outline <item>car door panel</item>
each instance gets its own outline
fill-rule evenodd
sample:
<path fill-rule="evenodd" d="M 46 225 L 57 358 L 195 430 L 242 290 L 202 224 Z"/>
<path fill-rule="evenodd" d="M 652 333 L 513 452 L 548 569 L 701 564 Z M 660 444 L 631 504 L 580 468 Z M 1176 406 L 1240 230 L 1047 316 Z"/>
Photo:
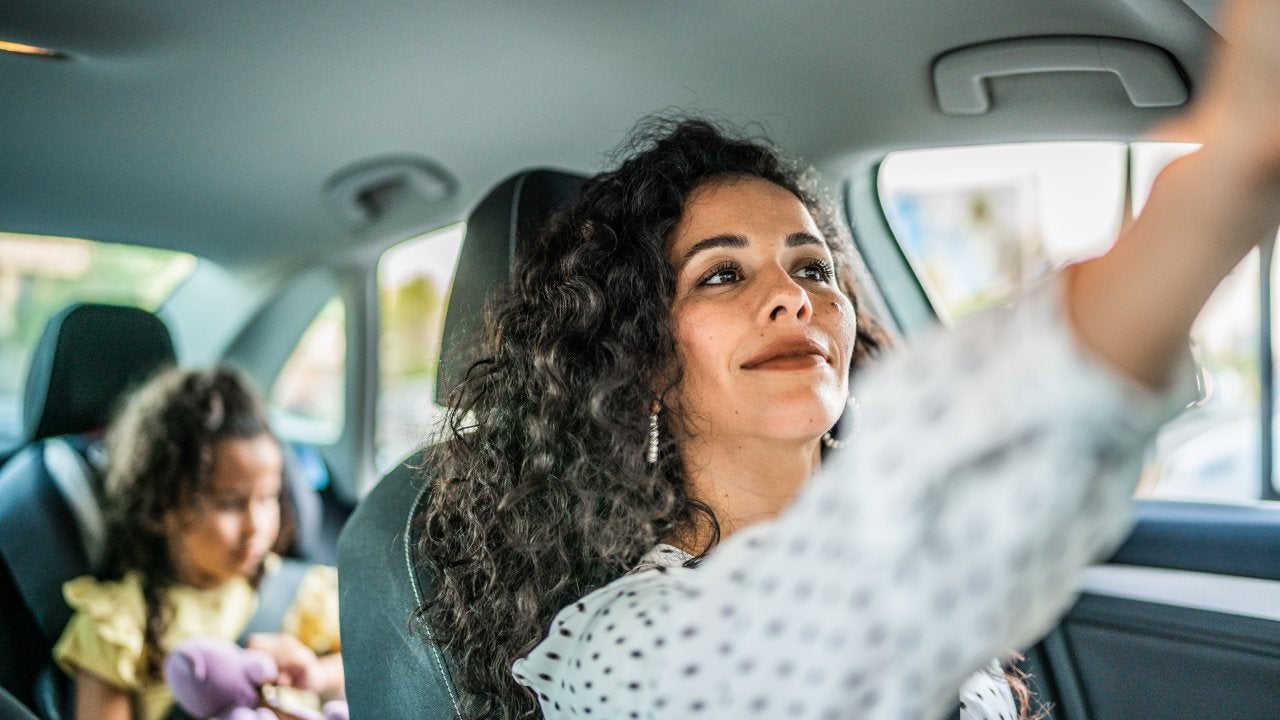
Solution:
<path fill-rule="evenodd" d="M 1090 569 L 1081 580 L 1081 597 L 1059 626 L 1029 653 L 1023 667 L 1033 675 L 1032 685 L 1040 702 L 1053 705 L 1049 716 L 1058 720 L 1126 720 L 1134 718 L 1244 718 L 1280 717 L 1280 513 L 1264 503 L 1255 506 L 1146 501 L 1138 505 L 1134 532 L 1109 563 Z"/>

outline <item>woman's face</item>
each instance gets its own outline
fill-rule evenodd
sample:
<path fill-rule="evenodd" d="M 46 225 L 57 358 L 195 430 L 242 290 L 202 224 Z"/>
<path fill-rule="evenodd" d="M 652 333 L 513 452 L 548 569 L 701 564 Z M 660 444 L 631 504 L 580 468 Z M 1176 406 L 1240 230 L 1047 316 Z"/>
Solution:
<path fill-rule="evenodd" d="M 685 373 L 675 398 L 666 398 L 686 432 L 704 439 L 816 440 L 836 422 L 844 407 L 856 325 L 852 304 L 836 285 L 831 254 L 807 208 L 786 189 L 759 178 L 735 177 L 706 182 L 691 193 L 667 252 L 677 277 L 673 314 L 675 333 Z"/>
<path fill-rule="evenodd" d="M 266 433 L 253 438 L 224 440 L 214 444 L 211 474 L 208 485 L 198 493 L 189 506 L 168 512 L 165 521 L 170 553 L 178 581 L 198 587 L 214 587 L 236 577 L 248 577 L 255 574 L 276 540 L 280 529 L 280 505 L 283 459 L 278 442 Z"/>

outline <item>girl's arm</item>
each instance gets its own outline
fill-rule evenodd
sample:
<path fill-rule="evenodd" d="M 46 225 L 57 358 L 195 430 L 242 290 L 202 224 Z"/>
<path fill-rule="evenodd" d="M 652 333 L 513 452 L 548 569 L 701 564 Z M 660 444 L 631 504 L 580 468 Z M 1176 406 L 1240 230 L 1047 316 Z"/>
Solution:
<path fill-rule="evenodd" d="M 76 699 L 75 710 L 75 720 L 132 720 L 132 699 L 130 694 L 108 683 L 92 673 L 81 670 L 76 673 L 75 680 Z"/>

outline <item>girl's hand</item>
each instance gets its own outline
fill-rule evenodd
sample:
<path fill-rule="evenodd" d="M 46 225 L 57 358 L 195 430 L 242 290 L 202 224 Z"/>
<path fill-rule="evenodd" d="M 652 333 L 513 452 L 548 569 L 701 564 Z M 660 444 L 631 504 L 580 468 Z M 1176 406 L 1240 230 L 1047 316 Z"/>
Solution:
<path fill-rule="evenodd" d="M 328 683 L 320 661 L 314 652 L 291 635 L 276 633 L 251 634 L 248 641 L 248 648 L 268 654 L 275 660 L 279 668 L 278 684 L 321 692 Z"/>
<path fill-rule="evenodd" d="M 313 651 L 292 635 L 275 633 L 250 635 L 247 647 L 269 654 L 275 660 L 279 668 L 278 684 L 313 691 L 325 699 L 342 698 L 345 693 L 345 680 L 341 654 L 334 652 L 319 658 Z"/>

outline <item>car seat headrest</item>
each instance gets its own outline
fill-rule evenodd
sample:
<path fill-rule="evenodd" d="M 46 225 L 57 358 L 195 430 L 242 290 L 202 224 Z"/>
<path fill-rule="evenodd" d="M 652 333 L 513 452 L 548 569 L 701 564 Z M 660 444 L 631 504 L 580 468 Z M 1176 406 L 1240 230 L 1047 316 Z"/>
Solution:
<path fill-rule="evenodd" d="M 490 293 L 508 279 L 519 246 L 532 239 L 551 215 L 574 198 L 586 178 L 558 171 L 541 169 L 521 172 L 505 180 L 486 195 L 469 216 L 446 313 L 436 387 L 437 402 L 444 405 L 449 391 L 465 369 L 466 358 L 459 357 L 458 348 L 464 340 L 480 329 L 485 301 Z"/>
<path fill-rule="evenodd" d="M 109 421 L 117 403 L 129 389 L 141 384 L 160 368 L 177 362 L 169 330 L 157 316 L 139 308 L 86 303 L 71 305 L 50 318 L 32 356 L 25 392 L 23 424 L 27 442 L 63 434 L 88 432 L 104 427 Z"/>

